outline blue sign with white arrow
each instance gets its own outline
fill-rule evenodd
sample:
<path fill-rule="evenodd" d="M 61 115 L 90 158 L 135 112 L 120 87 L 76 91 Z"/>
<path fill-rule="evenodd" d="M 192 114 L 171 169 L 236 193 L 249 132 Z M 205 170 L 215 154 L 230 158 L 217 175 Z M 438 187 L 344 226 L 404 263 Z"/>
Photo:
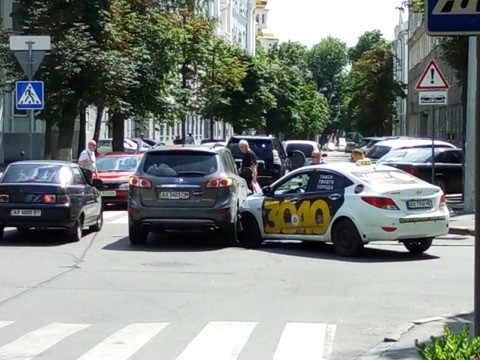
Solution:
<path fill-rule="evenodd" d="M 17 81 L 16 84 L 16 108 L 19 110 L 40 110 L 44 108 L 44 85 L 43 81 Z"/>
<path fill-rule="evenodd" d="M 427 0 L 426 5 L 427 33 L 430 35 L 480 35 L 480 7 L 477 6 L 479 0 Z"/>

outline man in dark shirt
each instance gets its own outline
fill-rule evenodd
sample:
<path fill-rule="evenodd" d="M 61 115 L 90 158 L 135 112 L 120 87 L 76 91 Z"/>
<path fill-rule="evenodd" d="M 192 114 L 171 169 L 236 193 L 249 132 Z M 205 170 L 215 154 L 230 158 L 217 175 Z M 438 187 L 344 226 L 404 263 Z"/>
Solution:
<path fill-rule="evenodd" d="M 239 148 L 242 153 L 242 163 L 240 171 L 240 175 L 245 179 L 250 190 L 253 191 L 253 187 L 252 182 L 257 182 L 257 158 L 254 152 L 250 149 L 247 141 L 242 139 L 239 143 Z"/>

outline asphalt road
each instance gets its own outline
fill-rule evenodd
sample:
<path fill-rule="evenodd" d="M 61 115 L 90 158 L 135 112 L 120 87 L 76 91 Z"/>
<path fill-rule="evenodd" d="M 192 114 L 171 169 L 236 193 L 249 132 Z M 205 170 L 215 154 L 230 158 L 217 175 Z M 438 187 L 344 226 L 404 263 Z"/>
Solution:
<path fill-rule="evenodd" d="M 20 233 L 8 228 L 0 245 L 0 359 L 30 359 L 38 355 L 43 359 L 238 359 L 354 359 L 360 357 L 407 321 L 449 313 L 472 310 L 473 306 L 473 237 L 447 236 L 436 240 L 428 253 L 420 256 L 410 255 L 402 245 L 385 243 L 367 246 L 361 257 L 353 259 L 339 258 L 330 245 L 289 242 L 268 242 L 256 250 L 222 247 L 214 239 L 198 234 L 171 234 L 151 236 L 146 246 L 131 246 L 128 239 L 126 211 L 117 209 L 106 211 L 104 229 L 99 233 L 85 233 L 81 243 L 65 243 L 62 232 Z"/>

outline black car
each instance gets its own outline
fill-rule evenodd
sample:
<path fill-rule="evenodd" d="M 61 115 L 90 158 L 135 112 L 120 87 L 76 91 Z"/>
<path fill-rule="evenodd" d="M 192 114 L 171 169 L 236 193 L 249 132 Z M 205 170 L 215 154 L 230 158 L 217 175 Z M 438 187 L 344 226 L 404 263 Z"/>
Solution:
<path fill-rule="evenodd" d="M 463 167 L 464 159 L 463 150 L 458 148 L 435 148 L 434 153 L 434 173 L 435 185 L 439 186 L 445 194 L 462 193 L 463 189 Z M 417 148 L 396 150 L 392 151 L 380 159 L 378 163 L 391 166 L 405 171 L 430 183 L 432 179 L 432 147 L 428 148 Z"/>
<path fill-rule="evenodd" d="M 83 228 L 88 226 L 92 231 L 100 231 L 103 224 L 102 200 L 99 192 L 92 184 L 88 183 L 83 173 L 78 165 L 72 162 L 56 161 L 30 160 L 32 161 L 20 161 L 9 164 L 0 180 L 0 240 L 6 227 L 15 227 L 20 231 L 31 229 L 65 229 L 68 241 L 79 241 L 82 236 Z"/>
<path fill-rule="evenodd" d="M 276 138 L 272 136 L 253 136 L 233 135 L 226 144 L 232 153 L 238 166 L 241 165 L 243 155 L 240 150 L 238 144 L 243 139 L 249 142 L 249 147 L 255 154 L 257 158 L 257 181 L 261 187 L 268 185 L 272 183 L 287 173 L 292 170 L 292 163 L 285 150 L 281 142 Z"/>
<path fill-rule="evenodd" d="M 149 151 L 144 155 L 129 183 L 128 215 L 130 243 L 135 244 L 144 244 L 150 232 L 160 233 L 166 230 L 197 231 L 219 234 L 227 245 L 236 245 L 239 222 L 239 206 L 247 196 L 247 183 L 238 173 L 232 154 L 226 147 L 195 145 L 180 147 L 172 145 Z"/>

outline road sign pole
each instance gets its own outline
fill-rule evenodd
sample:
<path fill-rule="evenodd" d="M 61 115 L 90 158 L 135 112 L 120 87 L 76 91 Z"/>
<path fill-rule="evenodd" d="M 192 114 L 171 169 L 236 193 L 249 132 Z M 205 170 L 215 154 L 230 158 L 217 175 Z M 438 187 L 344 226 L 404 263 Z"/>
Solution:
<path fill-rule="evenodd" d="M 432 105 L 430 108 L 431 123 L 432 131 L 431 140 L 432 138 L 432 156 L 431 175 L 431 184 L 435 184 L 435 134 L 435 119 L 434 108 Z"/>
<path fill-rule="evenodd" d="M 34 134 L 33 136 L 35 126 L 34 119 L 34 110 L 29 110 L 29 120 L 30 124 L 29 141 L 29 158 L 31 161 L 34 157 L 33 156 L 33 146 Z M 29 60 L 28 68 L 28 72 L 27 76 L 29 81 L 32 81 L 33 75 L 33 66 L 34 62 L 33 57 L 33 46 L 34 42 L 33 41 L 29 41 L 27 42 L 28 46 L 28 62 Z"/>
<path fill-rule="evenodd" d="M 480 231 L 475 231 L 475 243 L 474 274 L 474 336 L 480 336 Z M 475 99 L 476 103 L 476 110 L 475 115 L 476 119 L 475 132 L 475 139 L 480 139 L 480 126 L 478 126 L 480 119 L 480 87 L 477 85 Z M 476 36 L 476 52 L 477 84 L 480 77 L 480 36 Z M 474 175 L 475 186 L 480 185 L 480 166 L 475 166 L 475 177 Z M 480 146 L 475 145 L 475 164 L 479 164 L 480 158 Z M 480 209 L 480 197 L 477 192 L 475 199 L 475 211 Z M 480 216 L 475 215 L 475 229 L 480 229 Z"/>

